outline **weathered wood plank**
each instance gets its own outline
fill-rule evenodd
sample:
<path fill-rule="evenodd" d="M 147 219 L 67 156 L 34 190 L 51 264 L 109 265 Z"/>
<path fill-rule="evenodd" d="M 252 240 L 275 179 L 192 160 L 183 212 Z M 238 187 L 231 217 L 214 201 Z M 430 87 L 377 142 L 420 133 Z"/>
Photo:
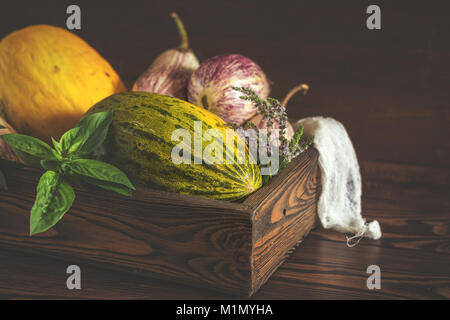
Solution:
<path fill-rule="evenodd" d="M 249 197 L 243 204 L 185 196 L 149 189 L 138 189 L 131 199 L 96 189 L 76 189 L 76 202 L 67 215 L 52 229 L 32 237 L 28 237 L 29 213 L 35 194 L 35 190 L 40 173 L 34 169 L 10 168 L 5 172 L 10 190 L 0 193 L 0 245 L 15 249 L 36 252 L 67 260 L 74 260 L 129 272 L 137 272 L 149 276 L 246 295 L 255 292 L 284 260 L 289 251 L 312 227 L 315 215 L 315 194 L 318 182 L 316 178 L 317 152 L 313 149 L 294 160 L 287 170 L 268 185 Z M 287 217 L 273 221 L 273 217 L 278 216 L 281 207 L 288 209 Z M 254 205 L 259 201 L 264 201 L 267 205 Z"/>
<path fill-rule="evenodd" d="M 311 148 L 297 161 L 293 161 L 277 176 L 272 179 L 266 187 L 257 192 L 243 203 L 253 208 L 253 222 L 252 293 L 260 288 L 287 257 L 290 250 L 303 240 L 316 223 L 317 219 L 317 203 L 320 192 L 320 171 L 317 166 L 318 152 Z"/>
<path fill-rule="evenodd" d="M 450 260 L 448 254 L 434 253 L 427 250 L 406 250 L 402 248 L 395 248 L 372 246 L 372 241 L 363 241 L 356 247 L 348 248 L 343 240 L 337 241 L 320 240 L 315 235 L 320 229 L 312 232 L 311 236 L 306 239 L 299 250 L 275 273 L 261 291 L 255 294 L 254 299 L 287 299 L 291 297 L 298 299 L 450 299 Z M 369 265 L 378 265 L 381 270 L 381 290 L 368 290 L 366 282 L 369 275 L 366 271 Z M 343 235 L 336 233 L 336 237 Z M 284 290 L 275 290 L 282 287 Z M 384 239 L 378 241 L 383 243 Z"/>
<path fill-rule="evenodd" d="M 53 228 L 44 233 L 32 237 L 28 237 L 29 212 L 33 201 L 38 174 L 34 171 L 23 171 L 11 168 L 6 174 L 9 184 L 9 191 L 0 193 L 0 243 L 20 250 L 29 250 L 65 259 L 88 262 L 131 272 L 138 270 L 149 275 L 189 283 L 200 283 L 205 285 L 221 287 L 225 290 L 247 293 L 250 279 L 251 231 L 251 221 L 249 213 L 243 205 L 190 197 L 184 197 L 159 191 L 139 189 L 131 199 L 98 190 L 76 190 L 76 203 L 67 215 Z"/>

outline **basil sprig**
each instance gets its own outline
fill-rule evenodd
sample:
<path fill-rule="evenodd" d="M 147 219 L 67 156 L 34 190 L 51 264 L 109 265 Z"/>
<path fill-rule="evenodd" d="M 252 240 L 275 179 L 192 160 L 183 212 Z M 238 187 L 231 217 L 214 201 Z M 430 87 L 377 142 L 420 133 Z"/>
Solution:
<path fill-rule="evenodd" d="M 59 142 L 52 138 L 53 148 L 44 142 L 36 138 L 20 134 L 9 134 L 1 135 L 0 138 L 6 141 L 27 164 L 45 169 L 46 171 L 41 177 L 37 187 L 37 195 L 30 216 L 30 235 L 46 231 L 57 223 L 71 207 L 75 199 L 75 193 L 71 185 L 75 183 L 79 185 L 91 184 L 107 190 L 113 191 L 129 197 L 135 188 L 125 174 L 114 166 L 100 161 L 84 158 L 103 143 L 107 135 L 109 127 L 112 121 L 112 112 L 99 112 L 82 119 L 75 127 L 64 133 Z M 0 173 L 0 187 L 2 182 L 2 177 Z"/>
<path fill-rule="evenodd" d="M 75 193 L 72 187 L 60 173 L 53 171 L 46 171 L 41 177 L 37 187 L 37 196 L 34 204 L 31 210 L 30 223 L 30 235 L 45 231 L 56 224 L 71 207 L 75 199 Z"/>

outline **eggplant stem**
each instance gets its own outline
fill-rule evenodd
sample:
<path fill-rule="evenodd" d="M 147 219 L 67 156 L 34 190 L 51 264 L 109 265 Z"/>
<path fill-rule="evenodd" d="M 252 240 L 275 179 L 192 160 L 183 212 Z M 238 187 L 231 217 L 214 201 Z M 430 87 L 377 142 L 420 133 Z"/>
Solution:
<path fill-rule="evenodd" d="M 179 17 L 177 13 L 173 12 L 171 14 L 172 19 L 173 18 L 178 29 L 178 30 L 181 40 L 180 48 L 184 49 L 188 49 L 189 47 L 188 37 L 187 34 L 186 30 L 182 21 Z"/>
<path fill-rule="evenodd" d="M 282 106 L 286 107 L 287 104 L 293 95 L 297 94 L 296 93 L 301 91 L 303 94 L 304 95 L 308 92 L 309 88 L 310 87 L 306 84 L 301 84 L 291 89 L 285 97 L 282 102 Z"/>

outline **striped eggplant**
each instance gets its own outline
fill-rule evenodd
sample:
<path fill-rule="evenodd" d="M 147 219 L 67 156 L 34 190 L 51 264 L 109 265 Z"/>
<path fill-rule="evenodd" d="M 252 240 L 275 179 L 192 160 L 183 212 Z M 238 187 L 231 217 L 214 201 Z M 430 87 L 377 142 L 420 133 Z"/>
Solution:
<path fill-rule="evenodd" d="M 252 89 L 257 94 L 264 99 L 269 95 L 270 89 L 270 85 L 266 76 L 260 67 L 250 59 L 241 55 L 235 54 L 225 54 L 206 60 L 192 75 L 188 84 L 188 100 L 192 103 L 203 107 L 220 116 L 224 121 L 236 124 L 241 125 L 251 118 L 256 112 L 256 108 L 253 102 L 240 99 L 241 93 L 234 90 L 233 87 L 244 87 Z"/>
<path fill-rule="evenodd" d="M 199 61 L 193 52 L 189 48 L 187 34 L 183 25 L 180 19 L 176 13 L 171 13 L 174 19 L 178 28 L 181 38 L 181 44 L 179 48 L 171 49 L 164 52 L 157 57 L 151 65 L 136 81 L 133 86 L 132 91 L 137 91 L 152 92 L 166 95 L 186 100 L 187 94 L 187 84 L 191 75 L 199 66 Z"/>
<path fill-rule="evenodd" d="M 114 110 L 113 120 L 109 132 L 102 149 L 96 152 L 98 158 L 115 165 L 125 172 L 133 183 L 137 185 L 151 187 L 178 193 L 232 201 L 240 199 L 259 188 L 262 183 L 261 174 L 244 141 L 216 115 L 202 108 L 179 99 L 153 93 L 139 92 L 128 92 L 113 95 L 99 102 L 90 109 L 86 114 Z M 200 152 L 207 150 L 208 146 L 223 147 L 222 155 L 225 160 L 221 163 L 195 163 L 204 160 L 205 152 L 199 154 L 195 150 L 194 139 L 194 129 L 200 123 L 202 129 L 197 131 L 203 136 Z M 176 129 L 183 129 L 191 138 L 190 142 L 184 145 L 189 152 L 189 163 L 176 164 L 172 159 L 172 153 L 175 147 L 181 143 L 179 139 L 172 138 Z M 204 139 L 208 129 L 218 129 L 218 139 Z M 227 134 L 235 140 L 238 147 L 231 150 L 226 148 Z M 226 161 L 226 156 L 230 154 L 234 161 Z"/>

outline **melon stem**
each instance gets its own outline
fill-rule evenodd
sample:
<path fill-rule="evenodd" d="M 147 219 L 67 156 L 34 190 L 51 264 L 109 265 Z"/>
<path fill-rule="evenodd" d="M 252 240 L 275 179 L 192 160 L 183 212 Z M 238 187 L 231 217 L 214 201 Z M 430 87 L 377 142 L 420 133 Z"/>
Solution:
<path fill-rule="evenodd" d="M 303 94 L 304 95 L 308 92 L 309 88 L 310 87 L 306 84 L 301 84 L 291 89 L 285 97 L 282 102 L 282 106 L 286 107 L 287 104 L 293 95 L 297 94 L 296 93 L 301 91 Z"/>
<path fill-rule="evenodd" d="M 181 41 L 180 48 L 184 49 L 188 49 L 189 47 L 188 37 L 187 34 L 186 30 L 182 21 L 179 17 L 177 13 L 173 12 L 172 11 L 171 16 L 174 20 L 178 30 L 180 37 Z"/>

